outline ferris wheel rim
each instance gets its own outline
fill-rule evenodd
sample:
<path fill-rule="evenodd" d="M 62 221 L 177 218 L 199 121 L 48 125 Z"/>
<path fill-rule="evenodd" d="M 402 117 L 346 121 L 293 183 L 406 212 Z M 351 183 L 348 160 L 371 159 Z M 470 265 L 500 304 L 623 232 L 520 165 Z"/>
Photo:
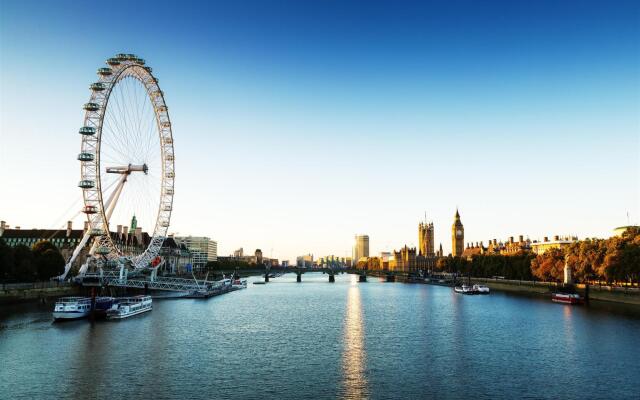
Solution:
<path fill-rule="evenodd" d="M 162 167 L 160 183 L 160 196 L 152 234 L 150 240 L 143 253 L 132 259 L 136 267 L 144 267 L 157 256 L 167 234 L 173 205 L 175 170 L 172 127 L 163 93 L 158 84 L 157 79 L 143 60 L 129 54 L 122 54 L 107 60 L 109 68 L 98 68 L 99 80 L 89 86 L 92 91 L 89 103 L 85 104 L 84 124 L 80 132 L 82 136 L 81 155 L 94 153 L 93 159 L 87 156 L 81 160 L 81 181 L 79 185 L 83 191 L 83 199 L 91 233 L 95 235 L 93 246 L 105 247 L 108 251 L 105 255 L 109 260 L 123 255 L 123 251 L 116 245 L 111 237 L 102 189 L 101 152 L 103 128 L 113 90 L 127 77 L 135 78 L 144 88 L 147 96 L 144 100 L 152 103 L 160 149 L 160 163 Z"/>

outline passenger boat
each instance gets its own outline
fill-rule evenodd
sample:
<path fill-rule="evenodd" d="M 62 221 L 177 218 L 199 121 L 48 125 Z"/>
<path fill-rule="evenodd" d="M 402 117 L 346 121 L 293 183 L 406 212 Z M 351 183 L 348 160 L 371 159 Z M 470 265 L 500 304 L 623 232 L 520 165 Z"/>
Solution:
<path fill-rule="evenodd" d="M 474 284 L 472 288 L 474 292 L 475 292 L 478 294 L 489 294 L 490 292 L 490 288 L 484 285 Z"/>
<path fill-rule="evenodd" d="M 88 297 L 63 297 L 56 301 L 53 314 L 55 320 L 67 320 L 84 318 L 90 315 L 91 309 L 92 298 Z M 113 306 L 115 299 L 112 297 L 96 297 L 93 312 L 94 310 L 97 317 L 104 317 L 107 310 Z"/>
<path fill-rule="evenodd" d="M 471 295 L 475 293 L 472 287 L 467 285 L 464 285 L 460 286 L 456 286 L 455 285 L 454 290 L 456 293 L 467 294 Z"/>
<path fill-rule="evenodd" d="M 106 312 L 107 319 L 122 319 L 146 312 L 152 310 L 152 300 L 151 296 L 138 295 L 138 296 L 117 299 L 117 303 L 113 305 L 113 307 Z"/>
<path fill-rule="evenodd" d="M 245 279 L 242 280 L 238 278 L 232 281 L 232 287 L 234 290 L 243 289 L 247 288 L 247 280 Z"/>
<path fill-rule="evenodd" d="M 568 293 L 552 293 L 552 301 L 554 302 L 566 304 L 581 304 L 585 301 L 584 300 L 579 294 L 572 293 L 574 294 Z"/>
<path fill-rule="evenodd" d="M 55 321 L 64 320 L 69 320 L 85 318 L 91 313 L 91 297 L 62 297 L 57 300 L 54 307 L 53 316 Z"/>

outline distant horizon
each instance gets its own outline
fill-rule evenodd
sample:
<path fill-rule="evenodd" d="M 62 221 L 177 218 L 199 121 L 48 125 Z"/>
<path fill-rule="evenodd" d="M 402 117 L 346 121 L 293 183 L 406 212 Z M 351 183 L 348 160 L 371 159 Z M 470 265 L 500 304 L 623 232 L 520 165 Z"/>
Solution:
<path fill-rule="evenodd" d="M 184 2 L 177 5 L 143 1 L 128 5 L 126 14 L 114 6 L 97 15 L 90 3 L 17 1 L 0 4 L 0 177 L 4 195 L 0 197 L 0 219 L 24 229 L 64 227 L 69 218 L 81 229 L 79 175 L 80 128 L 91 84 L 107 58 L 122 52 L 138 54 L 151 66 L 167 101 L 175 141 L 176 188 L 169 234 L 206 236 L 218 242 L 218 255 L 229 255 L 237 248 L 262 249 L 264 256 L 293 261 L 303 254 L 350 256 L 356 232 L 370 237 L 370 255 L 417 244 L 417 225 L 425 217 L 434 222 L 436 248 L 441 242 L 445 255 L 451 252 L 451 223 L 457 206 L 465 229 L 465 243 L 522 236 L 540 240 L 545 236 L 609 237 L 616 227 L 640 223 L 640 4 L 631 1 L 563 3 L 545 1 L 530 3 L 460 1 L 449 4 L 374 2 L 275 3 L 251 1 L 233 3 Z M 110 225 L 128 224 L 128 209 Z M 152 5 L 155 18 L 140 19 Z M 90 21 L 91 29 L 79 29 L 79 21 Z M 145 208 L 145 197 L 133 205 Z"/>

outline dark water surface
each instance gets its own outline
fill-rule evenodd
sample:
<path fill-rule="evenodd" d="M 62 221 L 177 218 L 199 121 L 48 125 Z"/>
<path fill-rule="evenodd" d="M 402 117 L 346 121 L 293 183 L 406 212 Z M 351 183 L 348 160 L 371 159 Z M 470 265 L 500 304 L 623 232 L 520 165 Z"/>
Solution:
<path fill-rule="evenodd" d="M 273 279 L 269 285 L 249 285 L 249 289 L 206 300 L 156 300 L 153 312 L 122 321 L 52 323 L 51 305 L 24 305 L 0 308 L 0 398 L 17 399 L 151 398 L 155 399 L 372 398 L 548 398 L 567 399 L 638 398 L 640 391 L 640 313 L 611 305 L 573 307 L 551 303 L 548 299 L 529 298 L 496 292 L 488 296 L 462 296 L 445 287 L 380 282 L 372 278 L 366 283 L 357 283 L 356 276 L 340 275 L 335 284 L 328 284 L 326 274 L 304 274 L 302 284 L 295 284 L 295 274 Z"/>

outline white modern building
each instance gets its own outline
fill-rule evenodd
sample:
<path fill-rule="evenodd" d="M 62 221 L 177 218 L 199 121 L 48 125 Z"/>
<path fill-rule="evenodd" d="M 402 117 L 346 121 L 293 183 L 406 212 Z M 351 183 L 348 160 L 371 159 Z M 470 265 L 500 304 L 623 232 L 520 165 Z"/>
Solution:
<path fill-rule="evenodd" d="M 210 261 L 217 261 L 217 242 L 207 237 L 185 236 L 174 237 L 177 242 L 185 245 L 192 253 L 192 257 L 193 267 L 197 269 L 202 268 Z"/>

